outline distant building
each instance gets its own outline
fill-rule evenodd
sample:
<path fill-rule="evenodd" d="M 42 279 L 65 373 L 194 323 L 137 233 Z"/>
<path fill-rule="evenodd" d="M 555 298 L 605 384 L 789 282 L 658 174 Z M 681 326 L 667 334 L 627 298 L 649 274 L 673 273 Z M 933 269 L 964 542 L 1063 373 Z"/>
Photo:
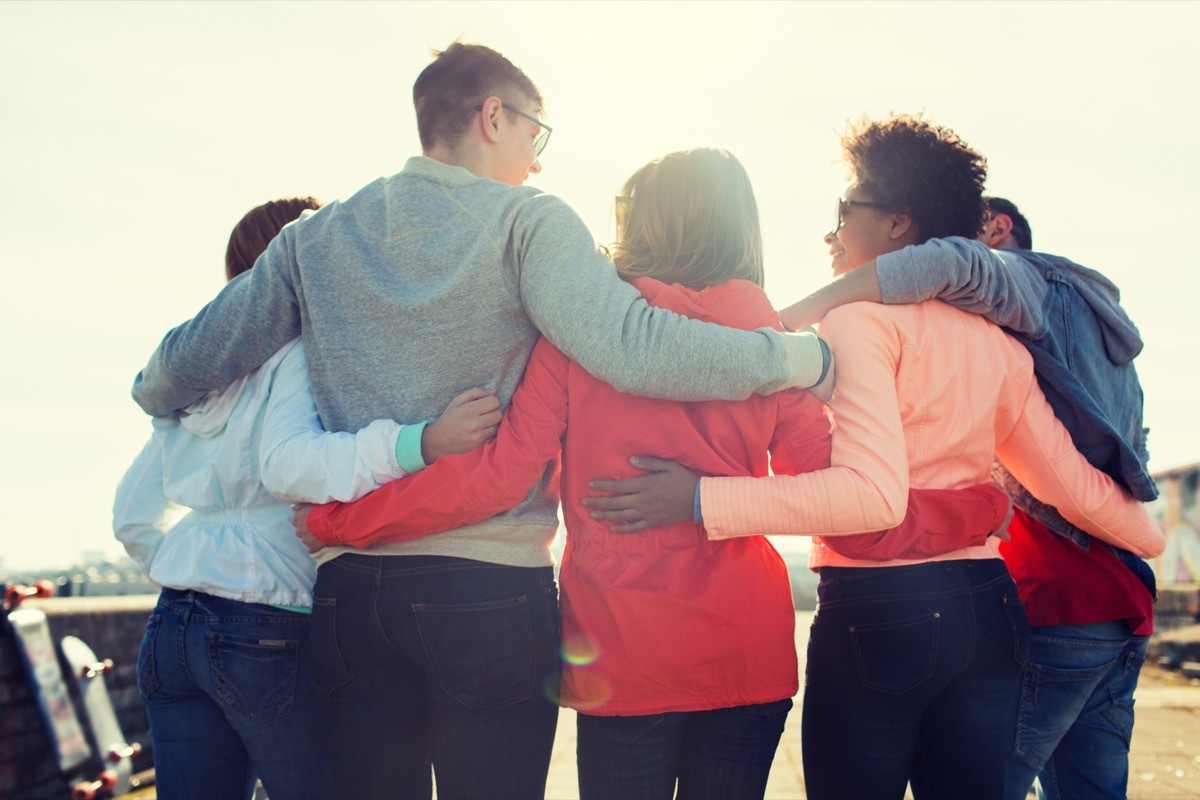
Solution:
<path fill-rule="evenodd" d="M 1200 583 L 1200 512 L 1198 508 L 1198 487 L 1200 483 L 1200 462 L 1157 473 L 1154 476 L 1160 492 L 1159 498 L 1148 505 L 1152 514 L 1157 517 L 1166 536 L 1166 548 L 1163 555 L 1151 561 L 1160 583 Z"/>

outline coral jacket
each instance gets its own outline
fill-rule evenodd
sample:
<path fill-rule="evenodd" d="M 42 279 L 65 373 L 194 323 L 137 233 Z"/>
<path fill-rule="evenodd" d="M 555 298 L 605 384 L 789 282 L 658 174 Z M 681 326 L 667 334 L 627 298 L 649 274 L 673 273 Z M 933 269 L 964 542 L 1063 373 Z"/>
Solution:
<path fill-rule="evenodd" d="M 538 343 L 496 441 L 472 453 L 441 458 L 421 473 L 388 485 L 356 504 L 315 507 L 307 522 L 321 540 L 362 545 L 385 539 L 408 538 L 467 524 L 518 502 L 562 448 L 561 484 L 567 539 L 561 570 L 564 653 L 563 704 L 595 715 L 635 715 L 716 708 L 773 701 L 794 695 L 798 688 L 792 597 L 786 567 L 770 543 L 761 536 L 709 542 L 703 527 L 687 522 L 632 534 L 613 534 L 579 504 L 591 480 L 627 478 L 642 474 L 627 461 L 634 454 L 677 460 L 702 476 L 766 476 L 769 470 L 790 474 L 829 467 L 829 424 L 819 403 L 806 392 L 792 391 L 734 401 L 673 402 L 625 394 L 600 381 L 544 339 Z M 699 319 L 741 328 L 780 327 L 776 313 L 760 287 L 742 280 L 696 290 L 643 278 L 633 282 L 651 303 Z M 957 519 L 974 517 L 974 537 L 983 538 L 1005 511 L 993 493 L 927 493 L 927 518 L 940 520 L 938 508 Z"/>

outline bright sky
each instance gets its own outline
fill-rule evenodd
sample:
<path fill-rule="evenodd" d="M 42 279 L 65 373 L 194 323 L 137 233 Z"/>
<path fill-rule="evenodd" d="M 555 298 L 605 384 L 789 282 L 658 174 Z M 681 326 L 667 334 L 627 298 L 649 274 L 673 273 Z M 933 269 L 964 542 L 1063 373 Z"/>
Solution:
<path fill-rule="evenodd" d="M 0 300 L 0 346 L 5 370 L 0 399 L 0 478 L 7 515 L 0 558 L 8 569 L 71 564 L 84 550 L 119 552 L 110 531 L 112 490 L 149 433 L 149 422 L 128 396 L 131 382 L 167 329 L 191 317 L 220 288 L 228 232 L 246 210 L 273 197 L 312 194 L 325 201 L 348 196 L 371 179 L 398 171 L 418 149 L 410 86 L 434 49 L 460 37 L 494 46 L 523 68 L 541 88 L 554 133 L 535 184 L 570 201 L 600 240 L 611 238 L 611 199 L 624 178 L 647 160 L 672 150 L 703 145 L 727 147 L 752 175 L 763 218 L 769 293 L 782 306 L 828 279 L 827 249 L 821 241 L 846 180 L 836 142 L 848 119 L 919 110 L 956 131 L 990 158 L 989 192 L 1014 198 L 1030 218 L 1038 248 L 1066 255 L 1113 278 L 1147 343 L 1137 363 L 1145 390 L 1153 469 L 1200 461 L 1200 428 L 1192 397 L 1200 387 L 1194 368 L 1200 261 L 1190 247 L 1200 216 L 1198 3 L 1161 3 L 718 3 L 28 3 L 0 3 L 0 261 L 7 290 Z M 1170 249 L 1165 239 L 1181 236 L 1187 245 Z"/>

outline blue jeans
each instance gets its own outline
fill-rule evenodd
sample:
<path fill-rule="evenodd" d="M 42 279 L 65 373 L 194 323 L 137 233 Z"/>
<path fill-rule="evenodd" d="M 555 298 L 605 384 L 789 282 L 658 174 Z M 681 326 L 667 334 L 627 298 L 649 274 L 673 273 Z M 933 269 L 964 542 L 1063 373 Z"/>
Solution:
<path fill-rule="evenodd" d="M 311 657 L 319 727 L 329 749 L 325 756 L 338 782 L 322 789 L 337 798 L 407 797 L 428 799 L 431 795 L 430 766 L 435 771 L 439 799 L 512 798 L 529 799 L 543 797 L 558 714 L 560 667 L 557 589 L 551 568 L 521 568 L 440 556 L 374 556 L 347 554 L 320 565 L 314 593 Z"/>
<path fill-rule="evenodd" d="M 792 702 L 790 698 L 769 703 L 693 712 L 678 712 L 636 716 L 596 716 L 579 713 L 577 723 L 577 757 L 581 800 L 660 800 L 704 798 L 712 800 L 763 798 L 769 772 Z"/>
<path fill-rule="evenodd" d="M 315 744 L 303 656 L 308 630 L 308 615 L 220 598 L 199 592 L 164 589 L 150 618 L 138 657 L 138 686 L 150 723 L 158 796 L 164 799 L 241 800 L 252 796 L 256 773 L 273 800 L 308 797 L 320 763 L 314 758 Z"/>
<path fill-rule="evenodd" d="M 803 705 L 802 738 L 806 793 L 811 800 L 901 799 L 909 782 L 916 798 L 1000 798 L 1004 796 L 1004 756 L 1015 729 L 1015 713 L 1028 641 L 1028 625 L 1014 585 L 1001 560 L 962 560 L 883 568 L 821 568 L 818 603 L 811 630 Z"/>
<path fill-rule="evenodd" d="M 1037 776 L 1040 797 L 1067 800 L 1074 798 L 1125 798 L 1128 773 L 1128 755 L 1134 722 L 1134 692 L 1144 660 L 1149 637 L 1132 635 L 1124 620 L 1082 625 L 1039 626 L 1031 629 L 1030 657 L 1022 688 L 1016 737 L 1008 771 L 1015 798 L 1023 797 Z"/>

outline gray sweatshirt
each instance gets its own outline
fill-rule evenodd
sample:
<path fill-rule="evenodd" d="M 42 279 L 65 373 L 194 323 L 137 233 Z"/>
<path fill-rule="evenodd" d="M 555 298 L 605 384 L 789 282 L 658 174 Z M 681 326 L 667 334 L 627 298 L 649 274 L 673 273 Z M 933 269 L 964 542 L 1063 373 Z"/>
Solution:
<path fill-rule="evenodd" d="M 627 392 L 678 400 L 730 399 L 815 383 L 823 365 L 816 336 L 739 331 L 696 321 L 650 306 L 615 271 L 577 215 L 559 199 L 529 187 L 510 187 L 425 157 L 413 157 L 401 173 L 375 181 L 344 202 L 334 202 L 286 227 L 249 272 L 233 281 L 193 319 L 169 332 L 133 385 L 134 398 L 148 414 L 168 415 L 259 366 L 290 339 L 302 334 L 316 405 L 327 430 L 354 431 L 381 417 L 408 423 L 435 418 L 455 394 L 476 385 L 495 388 L 506 406 L 519 381 L 539 332 L 596 376 Z M 519 566 L 549 565 L 549 544 L 557 527 L 557 487 L 550 472 L 521 505 L 486 522 L 409 542 L 375 545 L 370 553 L 448 555 Z"/>

